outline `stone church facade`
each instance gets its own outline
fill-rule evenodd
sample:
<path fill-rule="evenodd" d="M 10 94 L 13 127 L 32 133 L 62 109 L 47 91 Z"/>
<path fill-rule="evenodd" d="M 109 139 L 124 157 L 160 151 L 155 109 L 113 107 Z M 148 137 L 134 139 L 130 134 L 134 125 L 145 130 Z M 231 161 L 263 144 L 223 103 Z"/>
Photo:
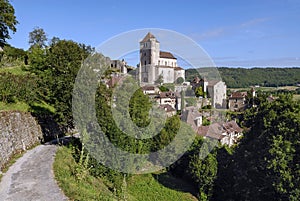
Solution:
<path fill-rule="evenodd" d="M 160 51 L 160 44 L 157 40 L 154 35 L 149 32 L 140 43 L 140 62 L 139 66 L 137 70 L 137 77 L 141 84 L 154 84 L 159 82 L 164 83 L 173 83 L 180 77 L 185 78 L 185 70 L 182 68 L 177 66 L 177 58 L 174 57 L 172 53 L 168 52 Z"/>

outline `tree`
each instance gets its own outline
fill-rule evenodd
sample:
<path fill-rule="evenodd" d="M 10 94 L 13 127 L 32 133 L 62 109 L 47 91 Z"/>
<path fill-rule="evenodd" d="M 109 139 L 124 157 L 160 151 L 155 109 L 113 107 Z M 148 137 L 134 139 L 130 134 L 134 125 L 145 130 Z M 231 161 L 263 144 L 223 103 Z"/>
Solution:
<path fill-rule="evenodd" d="M 196 138 L 190 151 L 189 161 L 187 171 L 188 174 L 191 178 L 193 182 L 197 185 L 199 192 L 199 200 L 209 200 L 212 194 L 214 180 L 215 180 L 217 172 L 217 165 L 218 163 L 216 157 L 216 153 L 214 149 L 212 153 L 209 153 L 209 147 L 213 145 L 209 144 L 213 141 L 206 140 L 205 142 L 202 138 Z"/>
<path fill-rule="evenodd" d="M 46 47 L 46 43 L 48 39 L 47 38 L 45 31 L 41 28 L 37 27 L 35 27 L 33 31 L 29 33 L 29 45 L 30 43 L 31 47 L 36 46 L 40 48 L 42 48 Z"/>
<path fill-rule="evenodd" d="M 18 23 L 17 19 L 16 21 L 15 11 L 13 7 L 9 2 L 8 0 L 0 0 L 0 47 L 3 47 L 6 43 L 6 39 L 10 39 L 9 30 L 11 30 L 14 34 L 16 31 L 16 26 Z"/>
<path fill-rule="evenodd" d="M 200 87 L 198 87 L 195 89 L 195 93 L 196 97 L 201 97 L 199 96 L 203 97 L 204 95 L 203 89 L 200 85 Z"/>
<path fill-rule="evenodd" d="M 176 84 L 182 84 L 184 82 L 184 78 L 180 77 L 176 79 Z"/>
<path fill-rule="evenodd" d="M 264 101 L 256 108 L 251 108 L 252 114 L 247 122 L 249 127 L 251 124 L 251 129 L 247 132 L 232 156 L 227 157 L 227 164 L 220 168 L 220 174 L 216 177 L 218 178 L 215 184 L 214 200 L 275 200 L 299 200 L 300 196 L 300 168 L 299 161 L 300 146 L 299 142 L 300 134 L 300 103 L 293 101 L 291 95 L 281 96 L 271 103 Z"/>

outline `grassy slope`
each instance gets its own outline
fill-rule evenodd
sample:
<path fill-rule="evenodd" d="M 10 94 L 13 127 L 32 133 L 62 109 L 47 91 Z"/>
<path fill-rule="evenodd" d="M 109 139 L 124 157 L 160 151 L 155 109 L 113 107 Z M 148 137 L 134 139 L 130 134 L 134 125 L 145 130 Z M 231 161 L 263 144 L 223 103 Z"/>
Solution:
<path fill-rule="evenodd" d="M 26 112 L 34 110 L 33 112 L 40 113 L 55 113 L 55 109 L 44 101 L 33 103 L 33 108 L 30 108 L 30 107 L 27 103 L 21 102 L 10 103 L 8 104 L 0 101 L 0 111 L 10 111 L 14 110 L 19 111 Z M 11 73 L 17 75 L 25 75 L 29 73 L 28 71 L 24 70 L 25 69 L 21 66 L 13 66 L 15 67 L 10 67 L 0 68 L 0 73 L 6 72 L 7 73 Z"/>
<path fill-rule="evenodd" d="M 167 174 L 153 175 L 149 174 L 147 175 L 136 175 L 130 178 L 127 184 L 127 191 L 126 196 L 128 201 L 153 201 L 158 200 L 169 201 L 167 200 L 174 201 L 197 200 L 189 191 L 193 188 L 181 180 L 175 178 Z M 69 148 L 64 147 L 60 147 L 56 155 L 54 166 L 54 171 L 56 179 L 67 197 L 68 197 L 72 200 L 117 200 L 115 196 L 108 189 L 102 181 L 89 175 L 83 181 L 78 181 L 72 173 L 73 169 L 76 163 L 72 156 Z"/>
<path fill-rule="evenodd" d="M 29 111 L 29 107 L 30 108 L 28 104 L 22 102 L 10 103 L 9 104 L 2 102 L 0 102 L 0 111 L 10 111 L 15 110 L 25 112 Z"/>
<path fill-rule="evenodd" d="M 17 75 L 23 75 L 28 74 L 28 72 L 23 70 L 22 66 L 15 66 L 11 67 L 4 67 L 0 68 L 0 73 L 4 72 L 11 73 Z"/>
<path fill-rule="evenodd" d="M 53 166 L 56 179 L 67 197 L 68 197 L 72 200 L 79 200 L 83 201 L 96 200 L 115 200 L 113 195 L 106 187 L 101 180 L 95 178 L 89 175 L 82 181 L 78 181 L 75 176 L 72 175 L 73 167 L 75 167 L 76 163 L 74 159 L 71 154 L 71 150 L 65 147 L 60 147 L 57 152 L 54 164 Z"/>
<path fill-rule="evenodd" d="M 171 201 L 183 201 L 198 200 L 189 192 L 195 188 L 185 182 L 170 175 L 166 173 L 164 174 L 158 174 L 136 175 L 129 179 L 128 186 L 128 192 L 135 200 L 140 201 L 155 201 L 155 200 L 159 201 L 163 200 L 166 201 L 170 200 Z"/>

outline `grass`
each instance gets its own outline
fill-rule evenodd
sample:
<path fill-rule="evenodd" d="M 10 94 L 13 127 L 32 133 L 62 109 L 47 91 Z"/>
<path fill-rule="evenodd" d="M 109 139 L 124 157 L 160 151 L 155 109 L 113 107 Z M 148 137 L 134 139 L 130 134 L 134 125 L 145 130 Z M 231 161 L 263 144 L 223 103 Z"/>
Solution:
<path fill-rule="evenodd" d="M 293 97 L 294 100 L 296 101 L 300 101 L 300 94 L 295 95 L 297 94 L 295 94 Z"/>
<path fill-rule="evenodd" d="M 21 66 L 14 66 L 12 67 L 4 67 L 0 68 L 0 73 L 4 72 L 11 73 L 17 75 L 23 75 L 28 74 L 28 72 L 23 70 L 23 67 Z"/>
<path fill-rule="evenodd" d="M 9 103 L 0 102 L 0 111 L 18 111 L 25 112 L 29 111 L 30 107 L 29 105 L 23 102 Z"/>
<path fill-rule="evenodd" d="M 56 154 L 55 161 L 53 166 L 55 177 L 60 187 L 68 198 L 71 200 L 123 200 L 114 196 L 114 195 L 103 182 L 100 178 L 96 178 L 88 174 L 85 178 L 79 181 L 77 177 L 74 174 L 74 168 L 77 165 L 72 155 L 71 148 L 63 147 L 60 146 Z M 192 186 L 181 180 L 174 177 L 167 173 L 156 173 L 158 174 L 134 175 L 128 179 L 125 196 L 127 201 L 153 201 L 157 200 L 170 201 L 189 201 L 198 200 L 192 195 L 191 190 L 195 190 Z"/>
<path fill-rule="evenodd" d="M 5 103 L 0 101 L 0 111 L 16 111 L 27 112 L 31 112 L 39 114 L 46 113 L 54 114 L 55 112 L 55 108 L 52 106 L 43 101 L 38 103 L 38 102 L 33 103 L 30 107 L 27 103 L 21 102 L 9 103 Z"/>
<path fill-rule="evenodd" d="M 72 155 L 70 148 L 64 147 L 59 147 L 59 148 L 56 154 L 55 161 L 53 166 L 55 177 L 60 187 L 68 198 L 71 200 L 89 201 L 96 200 L 116 200 L 114 196 L 108 189 L 101 180 L 89 175 L 83 180 L 79 181 L 73 174 L 73 168 L 77 165 Z"/>
<path fill-rule="evenodd" d="M 35 113 L 49 113 L 54 114 L 55 112 L 55 108 L 47 103 L 43 101 L 39 102 L 40 103 L 36 102 L 31 105 L 31 111 Z"/>
<path fill-rule="evenodd" d="M 297 89 L 298 88 L 300 87 L 294 86 L 283 86 L 281 87 L 261 87 L 255 88 L 256 91 L 260 91 L 259 90 L 263 91 L 272 92 L 280 90 L 284 90 L 293 91 Z M 231 91 L 248 91 L 252 89 L 249 87 L 245 88 L 227 88 Z"/>
<path fill-rule="evenodd" d="M 189 191 L 194 191 L 194 187 L 181 180 L 174 177 L 168 173 L 163 173 L 159 174 L 136 175 L 129 179 L 128 184 L 128 193 L 137 201 L 158 201 L 162 200 L 167 201 L 186 201 L 197 200 L 197 198 L 192 195 Z"/>

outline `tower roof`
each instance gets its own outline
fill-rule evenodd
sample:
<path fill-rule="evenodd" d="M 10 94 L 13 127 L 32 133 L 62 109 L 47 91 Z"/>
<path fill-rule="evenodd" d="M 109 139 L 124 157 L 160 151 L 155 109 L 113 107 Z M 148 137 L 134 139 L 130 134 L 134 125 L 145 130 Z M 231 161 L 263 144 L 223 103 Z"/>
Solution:
<path fill-rule="evenodd" d="M 147 34 L 141 42 L 147 42 L 149 40 L 153 38 L 156 39 L 154 35 L 152 33 L 148 32 Z"/>

